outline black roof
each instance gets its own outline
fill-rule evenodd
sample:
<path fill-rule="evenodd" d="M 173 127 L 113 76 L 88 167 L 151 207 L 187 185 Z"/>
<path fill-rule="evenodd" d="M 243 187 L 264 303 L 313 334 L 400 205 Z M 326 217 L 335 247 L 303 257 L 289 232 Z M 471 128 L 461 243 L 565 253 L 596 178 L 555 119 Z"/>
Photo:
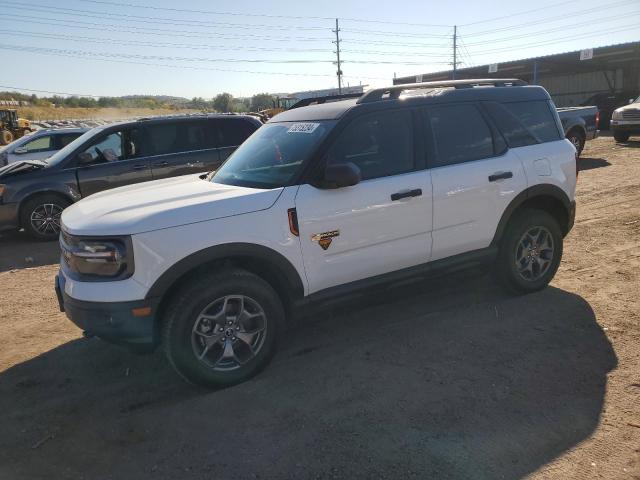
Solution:
<path fill-rule="evenodd" d="M 259 119 L 252 115 L 232 114 L 207 113 L 205 114 L 194 114 L 170 115 L 135 119 L 108 124 L 97 128 L 109 128 L 115 126 L 131 126 L 140 123 L 159 123 L 175 121 L 183 121 L 203 119 L 242 119 L 250 121 L 257 124 L 263 124 Z"/>
<path fill-rule="evenodd" d="M 349 111 L 356 108 L 364 108 L 374 110 L 401 105 L 408 105 L 435 104 L 470 101 L 492 101 L 509 102 L 533 100 L 549 100 L 550 96 L 545 89 L 539 86 L 531 86 L 515 83 L 511 86 L 474 86 L 481 81 L 476 80 L 468 82 L 471 88 L 460 88 L 465 86 L 459 82 L 453 85 L 431 84 L 427 83 L 388 87 L 367 92 L 358 99 L 352 99 L 298 108 L 282 112 L 268 122 L 272 123 L 294 121 L 310 121 L 339 119 Z"/>

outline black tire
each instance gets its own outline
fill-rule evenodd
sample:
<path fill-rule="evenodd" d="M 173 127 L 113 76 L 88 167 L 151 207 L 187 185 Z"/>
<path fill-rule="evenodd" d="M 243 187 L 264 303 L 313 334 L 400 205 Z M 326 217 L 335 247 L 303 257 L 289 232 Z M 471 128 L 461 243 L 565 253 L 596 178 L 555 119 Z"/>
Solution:
<path fill-rule="evenodd" d="M 585 137 L 580 131 L 576 130 L 572 130 L 567 134 L 566 138 L 573 144 L 576 149 L 576 158 L 579 158 L 585 145 Z"/>
<path fill-rule="evenodd" d="M 40 194 L 29 199 L 20 206 L 20 219 L 21 225 L 30 236 L 38 240 L 49 241 L 58 240 L 60 229 L 59 225 L 60 219 L 60 215 L 65 208 L 71 204 L 69 200 L 57 194 Z M 37 213 L 46 214 L 43 218 Z M 41 222 L 47 222 L 46 226 Z"/>
<path fill-rule="evenodd" d="M 238 269 L 229 269 L 216 273 L 203 274 L 193 278 L 180 288 L 169 302 L 162 320 L 162 343 L 167 358 L 177 372 L 188 382 L 207 387 L 225 387 L 244 382 L 258 373 L 268 364 L 275 352 L 285 326 L 285 312 L 279 296 L 271 286 L 261 278 L 249 272 Z M 196 325 L 204 311 L 213 316 L 208 308 L 218 305 L 221 299 L 224 303 L 229 296 L 244 296 L 246 303 L 253 302 L 263 311 L 264 333 L 260 346 L 255 355 L 249 354 L 245 364 L 236 362 L 236 350 L 253 353 L 253 349 L 247 350 L 247 345 L 227 331 L 220 333 L 218 327 L 233 331 L 237 325 L 226 326 L 226 321 L 231 317 L 223 314 L 225 327 L 215 323 L 210 330 L 217 334 L 205 339 L 194 333 Z M 233 369 L 222 370 L 222 366 L 217 367 L 216 359 L 224 360 L 221 355 L 225 352 L 226 342 L 230 342 L 234 355 L 231 361 L 239 365 Z M 204 351 L 206 340 L 211 340 L 211 346 L 201 361 L 197 356 L 196 349 Z M 227 302 L 232 303 L 233 298 Z"/>
<path fill-rule="evenodd" d="M 10 131 L 6 130 L 1 130 L 0 133 L 0 145 L 6 145 L 12 142 L 14 138 L 13 139 L 13 135 Z"/>
<path fill-rule="evenodd" d="M 614 138 L 616 142 L 627 142 L 630 136 L 630 134 L 626 132 L 614 132 Z"/>
<path fill-rule="evenodd" d="M 559 266 L 562 257 L 563 243 L 563 235 L 557 221 L 547 212 L 535 209 L 522 209 L 515 214 L 508 224 L 501 242 L 497 262 L 497 274 L 502 285 L 512 292 L 520 294 L 534 292 L 545 288 L 553 278 Z M 533 232 L 534 236 L 539 236 L 540 232 L 549 237 L 552 242 L 551 255 L 547 247 L 534 247 L 533 257 L 528 262 L 526 257 L 518 264 L 518 259 L 521 255 L 527 253 L 527 247 L 523 247 L 525 236 L 528 232 Z M 536 267 L 537 264 L 537 272 L 534 267 L 531 273 L 519 270 L 529 266 Z M 545 267 L 540 267 L 540 263 L 544 263 Z M 526 278 L 529 274 L 533 278 Z M 538 277 L 533 276 L 537 273 Z"/>

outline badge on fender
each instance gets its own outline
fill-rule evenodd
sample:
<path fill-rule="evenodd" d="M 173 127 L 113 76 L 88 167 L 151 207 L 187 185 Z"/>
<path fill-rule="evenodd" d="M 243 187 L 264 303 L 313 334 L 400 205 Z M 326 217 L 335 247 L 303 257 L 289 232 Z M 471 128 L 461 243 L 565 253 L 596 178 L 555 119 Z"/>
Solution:
<path fill-rule="evenodd" d="M 323 250 L 327 250 L 332 242 L 332 238 L 340 235 L 339 230 L 332 230 L 334 231 L 325 232 L 312 235 L 311 240 L 318 243 Z"/>

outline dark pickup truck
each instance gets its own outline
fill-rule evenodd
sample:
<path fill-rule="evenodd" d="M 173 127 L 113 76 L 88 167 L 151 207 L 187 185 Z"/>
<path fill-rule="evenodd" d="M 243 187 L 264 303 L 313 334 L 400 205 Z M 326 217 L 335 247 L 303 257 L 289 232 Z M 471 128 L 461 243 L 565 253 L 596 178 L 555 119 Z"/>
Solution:
<path fill-rule="evenodd" d="M 599 120 L 599 112 L 597 107 L 593 106 L 588 106 L 584 107 L 573 107 L 557 108 L 558 112 L 566 138 L 570 140 L 575 146 L 577 157 L 581 154 L 586 141 L 594 139 L 598 136 Z"/>

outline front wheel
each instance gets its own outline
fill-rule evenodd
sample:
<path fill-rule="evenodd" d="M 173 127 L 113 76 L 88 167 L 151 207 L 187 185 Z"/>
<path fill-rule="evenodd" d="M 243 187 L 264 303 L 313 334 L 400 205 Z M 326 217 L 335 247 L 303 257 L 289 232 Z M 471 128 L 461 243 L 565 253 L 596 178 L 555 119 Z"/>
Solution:
<path fill-rule="evenodd" d="M 625 132 L 614 132 L 614 138 L 616 142 L 627 142 L 630 136 L 630 134 Z"/>
<path fill-rule="evenodd" d="M 522 209 L 509 223 L 500 246 L 497 269 L 500 281 L 506 288 L 517 293 L 528 293 L 540 290 L 546 287 L 555 275 L 561 260 L 563 248 L 563 236 L 557 221 L 547 212 L 535 209 Z"/>
<path fill-rule="evenodd" d="M 48 241 L 57 240 L 60 232 L 60 222 L 62 211 L 71 203 L 66 199 L 56 194 L 42 194 L 34 197 L 26 201 L 21 208 L 21 225 L 30 236 L 36 239 Z"/>
<path fill-rule="evenodd" d="M 12 142 L 14 139 L 13 135 L 10 131 L 6 130 L 1 130 L 0 133 L 0 145 L 6 145 Z"/>
<path fill-rule="evenodd" d="M 195 277 L 184 285 L 170 302 L 163 319 L 162 340 L 165 352 L 170 362 L 177 372 L 189 382 L 208 387 L 225 387 L 242 382 L 254 376 L 268 364 L 276 349 L 276 345 L 285 323 L 285 313 L 279 297 L 272 287 L 260 277 L 244 270 L 234 269 Z"/>

